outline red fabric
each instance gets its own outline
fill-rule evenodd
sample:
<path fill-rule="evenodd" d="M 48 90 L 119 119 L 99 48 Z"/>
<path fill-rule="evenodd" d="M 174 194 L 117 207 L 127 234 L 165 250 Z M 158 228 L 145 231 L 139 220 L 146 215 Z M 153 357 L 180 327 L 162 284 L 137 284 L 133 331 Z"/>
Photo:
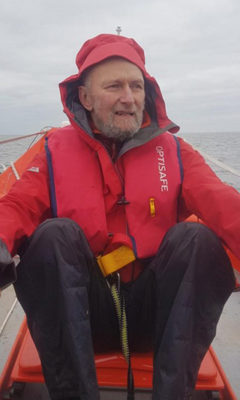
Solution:
<path fill-rule="evenodd" d="M 134 39 L 127 38 L 123 36 L 107 34 L 100 34 L 94 38 L 86 41 L 78 53 L 76 59 L 76 63 L 80 74 L 85 70 L 91 66 L 104 60 L 110 57 L 117 56 L 125 58 L 131 62 L 135 64 L 145 73 L 145 57 L 143 49 L 138 45 Z"/>
<path fill-rule="evenodd" d="M 233 188 L 221 182 L 208 166 L 200 155 L 189 145 L 180 139 L 181 154 L 184 172 L 184 177 L 180 202 L 180 219 L 182 220 L 193 213 L 200 217 L 222 240 L 233 252 L 240 259 L 240 194 Z M 22 243 L 23 239 L 31 234 L 39 223 L 50 216 L 50 206 L 48 180 L 48 176 L 45 153 L 41 153 L 35 159 L 30 166 L 39 167 L 39 173 L 28 171 L 24 173 L 21 181 L 16 182 L 9 194 L 0 200 L 0 237 L 4 240 L 12 254 L 14 254 L 18 246 Z"/>
<path fill-rule="evenodd" d="M 144 145 L 132 149 L 121 156 L 114 165 L 102 144 L 96 152 L 80 138 L 78 132 L 71 128 L 66 128 L 49 137 L 49 148 L 52 155 L 58 214 L 59 217 L 68 217 L 76 221 L 83 229 L 93 251 L 96 255 L 103 251 L 110 252 L 109 244 L 113 243 L 115 234 L 125 234 L 128 243 L 131 237 L 135 244 L 136 252 L 139 258 L 151 257 L 155 254 L 163 237 L 168 229 L 177 222 L 177 204 L 181 181 L 176 142 L 170 133 L 165 133 L 156 137 Z M 155 216 L 151 215 L 149 202 L 152 197 L 155 204 Z M 117 204 L 125 196 L 127 204 Z"/>
<path fill-rule="evenodd" d="M 10 252 L 15 255 L 19 246 L 21 245 L 26 237 L 30 236 L 39 224 L 51 216 L 48 177 L 48 169 L 46 161 L 45 150 L 38 154 L 30 164 L 28 168 L 34 167 L 39 168 L 39 172 L 33 172 L 27 169 L 27 171 L 23 173 L 21 180 L 16 181 L 7 195 L 0 199 L 0 237 L 6 244 Z"/>

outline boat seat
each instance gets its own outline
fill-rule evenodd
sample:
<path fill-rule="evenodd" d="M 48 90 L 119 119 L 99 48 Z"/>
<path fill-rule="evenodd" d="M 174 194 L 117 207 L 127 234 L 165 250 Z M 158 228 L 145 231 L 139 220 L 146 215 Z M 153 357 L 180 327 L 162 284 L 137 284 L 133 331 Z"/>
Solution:
<path fill-rule="evenodd" d="M 94 355 L 98 382 L 99 386 L 122 387 L 126 387 L 127 381 L 127 364 L 123 356 L 120 352 L 113 352 Z M 28 330 L 27 330 L 17 359 L 12 372 L 12 378 L 14 381 L 35 382 L 44 382 L 40 360 L 35 346 Z M 152 374 L 153 370 L 152 359 L 152 353 L 133 353 L 131 359 L 135 383 L 135 388 L 143 388 L 150 389 L 152 386 Z M 196 388 L 204 390 L 213 389 L 217 390 L 223 388 L 223 383 L 210 352 L 208 351 L 202 362 L 198 375 Z"/>

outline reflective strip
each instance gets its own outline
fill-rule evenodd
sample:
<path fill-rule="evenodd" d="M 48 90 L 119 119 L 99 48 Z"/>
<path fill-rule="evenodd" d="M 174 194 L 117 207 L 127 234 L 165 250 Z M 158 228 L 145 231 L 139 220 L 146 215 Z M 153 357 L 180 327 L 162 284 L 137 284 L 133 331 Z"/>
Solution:
<path fill-rule="evenodd" d="M 115 272 L 128 264 L 132 262 L 136 259 L 133 251 L 130 247 L 123 245 L 118 248 L 107 254 L 102 256 L 101 255 L 97 257 L 97 261 L 100 268 L 104 276 L 104 277 L 114 272 Z"/>

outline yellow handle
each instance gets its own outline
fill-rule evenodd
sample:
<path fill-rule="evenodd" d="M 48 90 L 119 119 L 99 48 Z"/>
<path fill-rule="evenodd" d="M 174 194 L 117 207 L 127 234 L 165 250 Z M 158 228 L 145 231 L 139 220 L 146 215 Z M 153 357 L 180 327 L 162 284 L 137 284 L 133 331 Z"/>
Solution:
<path fill-rule="evenodd" d="M 152 217 L 155 217 L 156 212 L 155 207 L 155 200 L 154 198 L 150 198 L 149 200 L 150 214 Z"/>
<path fill-rule="evenodd" d="M 130 247 L 123 245 L 118 248 L 107 254 L 102 256 L 101 255 L 97 257 L 97 261 L 100 268 L 104 276 L 106 276 L 114 272 L 115 272 L 128 264 L 132 262 L 136 259 L 133 251 Z"/>

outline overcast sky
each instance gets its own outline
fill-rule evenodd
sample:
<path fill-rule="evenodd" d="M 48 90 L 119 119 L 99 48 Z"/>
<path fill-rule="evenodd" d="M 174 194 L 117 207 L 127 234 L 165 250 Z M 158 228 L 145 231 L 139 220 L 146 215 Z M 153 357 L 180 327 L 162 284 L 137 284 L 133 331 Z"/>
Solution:
<path fill-rule="evenodd" d="M 98 1 L 88 0 L 1 0 L 0 17 L 0 35 L 1 39 L 0 58 L 0 107 L 1 125 L 0 134 L 10 134 L 17 135 L 36 132 L 45 126 L 59 126 L 66 118 L 62 111 L 57 83 L 76 72 L 75 56 L 84 41 L 100 33 L 115 33 L 116 26 L 121 25 L 123 35 L 134 38 L 144 48 L 148 70 L 158 81 L 164 96 L 169 117 L 181 127 L 183 132 L 220 131 L 240 131 L 240 0 L 234 0 L 104 0 Z"/>

